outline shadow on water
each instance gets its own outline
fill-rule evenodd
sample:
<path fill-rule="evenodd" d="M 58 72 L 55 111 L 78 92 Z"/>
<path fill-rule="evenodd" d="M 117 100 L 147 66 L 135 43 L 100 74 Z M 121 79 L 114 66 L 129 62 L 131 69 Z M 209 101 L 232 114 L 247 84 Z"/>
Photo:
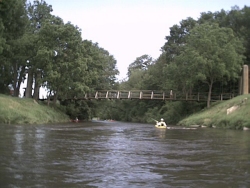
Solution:
<path fill-rule="evenodd" d="M 168 130 L 155 128 L 154 125 L 144 124 L 113 122 L 104 122 L 76 123 L 54 125 L 1 125 L 0 140 L 0 187 L 125 187 L 239 187 L 250 187 L 250 132 L 202 128 L 193 130 L 178 128 Z"/>

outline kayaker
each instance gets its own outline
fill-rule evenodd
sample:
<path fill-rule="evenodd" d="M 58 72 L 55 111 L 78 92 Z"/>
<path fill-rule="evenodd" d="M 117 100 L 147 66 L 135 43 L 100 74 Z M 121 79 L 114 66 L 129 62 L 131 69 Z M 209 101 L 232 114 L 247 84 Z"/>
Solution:
<path fill-rule="evenodd" d="M 166 123 L 165 123 L 163 118 L 161 118 L 160 125 L 163 126 L 167 126 Z"/>

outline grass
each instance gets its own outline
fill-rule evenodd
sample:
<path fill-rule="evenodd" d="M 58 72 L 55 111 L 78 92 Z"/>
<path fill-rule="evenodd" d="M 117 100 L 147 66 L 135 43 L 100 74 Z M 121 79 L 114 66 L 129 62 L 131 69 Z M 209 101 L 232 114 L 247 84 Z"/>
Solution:
<path fill-rule="evenodd" d="M 243 127 L 247 127 L 250 128 L 250 94 L 246 94 L 248 95 L 242 95 L 226 101 L 222 101 L 218 102 L 212 104 L 210 108 L 205 109 L 198 113 L 193 114 L 179 122 L 178 124 L 180 125 L 187 126 L 191 126 L 195 125 L 211 127 L 223 128 L 236 129 L 243 129 Z M 237 106 L 238 108 L 234 111 L 227 115 L 227 109 L 233 106 Z"/>
<path fill-rule="evenodd" d="M 31 99 L 23 98 L 19 98 L 3 95 L 0 94 L 0 123 L 9 124 L 44 124 L 61 122 L 65 122 L 69 121 L 69 117 L 59 110 L 54 108 L 52 108 L 41 102 L 36 102 L 35 100 Z"/>

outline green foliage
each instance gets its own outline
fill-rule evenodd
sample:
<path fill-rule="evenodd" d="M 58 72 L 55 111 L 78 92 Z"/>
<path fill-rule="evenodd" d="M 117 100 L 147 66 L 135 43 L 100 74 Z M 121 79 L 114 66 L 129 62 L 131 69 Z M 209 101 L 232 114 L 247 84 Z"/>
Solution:
<path fill-rule="evenodd" d="M 99 117 L 100 119 L 107 120 L 107 119 L 112 120 L 110 119 L 114 120 L 121 119 L 121 117 L 117 115 L 122 113 L 120 112 L 124 110 L 119 108 L 121 104 L 120 101 L 110 100 L 99 100 L 97 101 L 93 101 L 95 107 L 93 112 L 93 116 L 95 117 Z"/>
<path fill-rule="evenodd" d="M 194 27 L 196 25 L 196 21 L 192 18 L 191 19 L 190 17 L 185 20 L 182 20 L 179 25 L 176 24 L 170 28 L 170 35 L 166 37 L 167 42 L 165 43 L 163 47 L 162 47 L 165 52 L 167 63 L 170 63 L 176 55 L 179 55 L 181 51 L 182 46 L 186 44 L 186 37 Z"/>
<path fill-rule="evenodd" d="M 128 69 L 128 73 L 127 74 L 129 78 L 133 72 L 137 72 L 139 70 L 143 71 L 148 69 L 149 66 L 152 65 L 153 61 L 152 57 L 149 57 L 151 56 L 144 54 L 146 55 L 143 55 L 139 57 L 137 57 L 135 61 L 129 65 Z"/>
<path fill-rule="evenodd" d="M 139 57 L 134 61 L 134 62 L 129 65 L 127 74 L 128 76 L 128 80 L 123 83 L 125 84 L 121 84 L 120 89 L 128 89 L 133 90 L 131 89 L 138 90 L 143 90 L 152 89 L 149 84 L 148 81 L 150 81 L 154 78 L 151 77 L 153 76 L 148 73 L 151 67 L 153 67 L 154 62 L 152 58 L 148 55 L 143 55 Z"/>
<path fill-rule="evenodd" d="M 81 60 L 82 66 L 84 62 L 84 67 L 77 66 L 77 70 L 82 72 L 78 74 L 73 74 L 73 81 L 70 86 L 70 89 L 67 96 L 68 98 L 72 97 L 79 98 L 84 97 L 84 94 L 88 92 L 88 91 L 114 89 L 117 87 L 115 75 L 117 75 L 119 72 L 116 67 L 116 61 L 113 56 L 109 54 L 110 53 L 97 45 L 99 44 L 94 44 L 90 41 L 85 40 L 81 44 Z M 86 102 L 82 101 L 71 105 L 67 112 L 71 116 L 76 116 L 79 118 L 88 120 L 95 116 L 97 116 L 106 119 L 112 119 L 108 113 L 109 112 L 106 107 L 104 107 L 97 102 L 93 101 Z M 77 78 L 82 79 L 81 81 L 77 81 Z M 98 114 L 102 111 L 103 109 L 104 113 Z M 78 89 L 82 87 L 82 90 Z M 79 77 L 76 76 L 79 75 Z"/>
<path fill-rule="evenodd" d="M 44 85 L 58 97 L 64 99 L 62 98 L 67 98 L 74 97 L 74 92 L 77 97 L 77 93 L 81 93 L 85 92 L 88 88 L 85 84 L 85 79 L 84 75 L 86 75 L 86 62 L 81 55 L 82 43 L 80 30 L 76 27 L 69 23 L 65 24 L 60 22 L 59 18 L 55 18 L 55 23 L 47 22 L 41 30 L 39 34 L 43 40 L 42 39 L 41 43 L 44 48 L 38 51 L 43 57 L 47 57 L 47 62 L 45 58 L 44 64 L 43 71 L 44 69 L 43 81 Z"/>
<path fill-rule="evenodd" d="M 22 71 L 21 71 L 23 63 L 22 61 L 23 59 L 21 54 L 19 51 L 21 47 L 20 40 L 24 33 L 28 22 L 27 15 L 26 17 L 25 0 L 11 0 L 7 1 L 1 1 L 0 4 L 0 60 L 1 64 L 0 77 L 0 93 L 6 93 L 7 87 L 11 83 L 15 91 L 16 97 L 19 93 L 19 89 L 20 83 L 22 79 Z"/>
<path fill-rule="evenodd" d="M 226 82 L 238 78 L 243 62 L 244 57 L 242 54 L 244 50 L 243 46 L 240 40 L 234 35 L 233 31 L 229 28 L 221 28 L 216 24 L 206 24 L 197 25 L 194 29 L 191 30 L 189 35 L 187 38 L 187 43 L 183 46 L 181 51 L 179 55 L 175 57 L 175 63 L 170 66 L 169 72 L 174 72 L 172 79 L 179 82 L 183 84 L 182 88 L 192 89 L 195 84 L 199 81 L 206 83 L 209 87 L 208 106 L 209 108 L 212 89 L 212 87 L 215 82 L 222 81 Z M 184 76 L 182 73 L 185 71 Z M 197 74 L 193 74 L 194 71 Z M 180 68 L 179 72 L 177 70 Z"/>

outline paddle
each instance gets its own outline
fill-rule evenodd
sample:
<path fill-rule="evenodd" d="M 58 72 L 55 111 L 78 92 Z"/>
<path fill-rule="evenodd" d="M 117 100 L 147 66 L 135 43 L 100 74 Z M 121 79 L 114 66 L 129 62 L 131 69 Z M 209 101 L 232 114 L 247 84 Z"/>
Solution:
<path fill-rule="evenodd" d="M 158 122 L 158 121 L 152 118 L 150 119 L 154 120 L 157 124 Z"/>

